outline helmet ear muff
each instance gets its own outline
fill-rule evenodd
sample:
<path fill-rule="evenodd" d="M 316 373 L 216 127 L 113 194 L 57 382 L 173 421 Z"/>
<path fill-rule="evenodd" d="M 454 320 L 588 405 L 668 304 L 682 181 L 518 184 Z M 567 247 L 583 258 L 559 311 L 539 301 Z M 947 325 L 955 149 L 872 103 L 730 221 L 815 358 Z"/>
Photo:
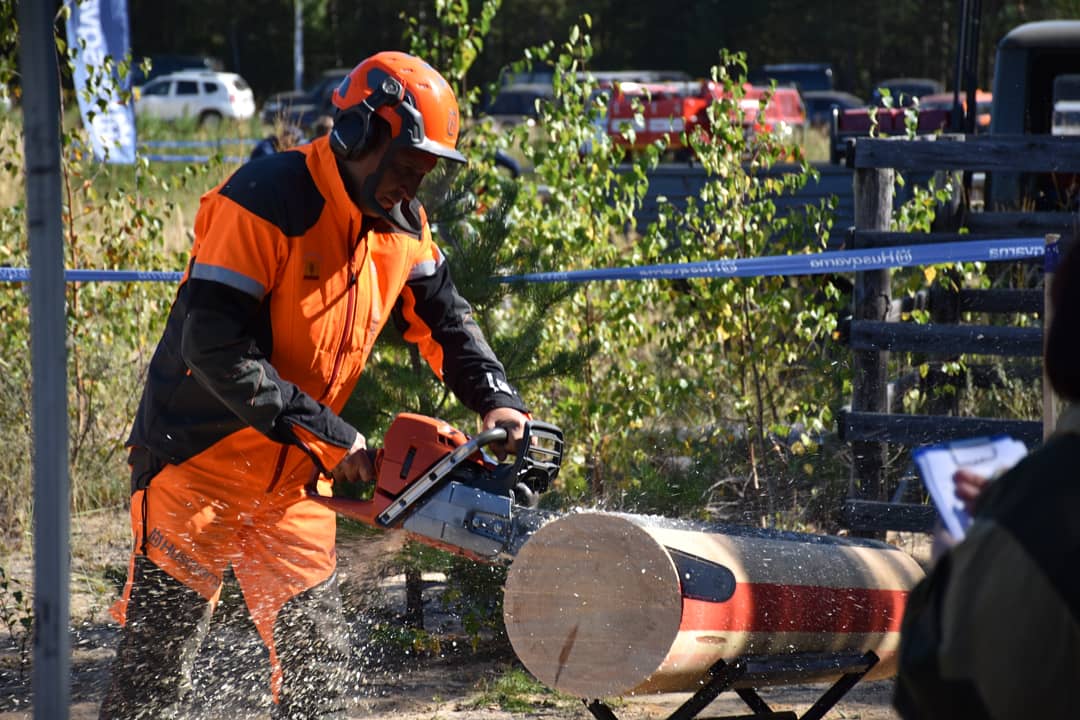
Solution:
<path fill-rule="evenodd" d="M 387 76 L 381 83 L 368 97 L 358 104 L 339 112 L 329 138 L 330 145 L 337 156 L 345 160 L 356 160 L 366 147 L 370 136 L 372 115 L 381 107 L 398 105 L 404 99 L 404 87 L 397 79 Z"/>

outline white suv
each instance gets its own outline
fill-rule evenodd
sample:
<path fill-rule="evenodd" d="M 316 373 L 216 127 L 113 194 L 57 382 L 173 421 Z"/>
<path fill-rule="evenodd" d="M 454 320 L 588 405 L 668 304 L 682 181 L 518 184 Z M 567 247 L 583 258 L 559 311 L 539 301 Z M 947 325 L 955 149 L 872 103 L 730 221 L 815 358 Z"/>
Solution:
<path fill-rule="evenodd" d="M 205 70 L 191 70 L 177 72 L 157 77 L 139 89 L 135 104 L 136 115 L 170 120 L 187 117 L 196 118 L 200 125 L 217 124 L 224 118 L 243 120 L 252 117 L 255 112 L 255 103 L 252 91 L 244 79 L 237 74 Z"/>

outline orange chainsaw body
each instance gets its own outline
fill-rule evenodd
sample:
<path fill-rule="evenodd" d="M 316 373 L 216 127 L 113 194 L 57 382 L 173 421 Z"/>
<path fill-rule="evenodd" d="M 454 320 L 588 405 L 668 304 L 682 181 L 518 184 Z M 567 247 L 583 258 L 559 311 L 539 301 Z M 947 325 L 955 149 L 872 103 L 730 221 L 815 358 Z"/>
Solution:
<path fill-rule="evenodd" d="M 427 471 L 455 449 L 468 441 L 468 436 L 441 419 L 413 413 L 401 413 L 396 416 L 383 438 L 383 447 L 375 453 L 374 466 L 376 479 L 371 498 L 366 500 L 336 495 L 329 496 L 320 494 L 309 485 L 309 496 L 343 516 L 372 526 L 388 527 L 378 520 L 379 516 L 392 506 L 399 496 L 425 475 Z M 475 462 L 482 467 L 489 467 L 479 452 L 468 462 Z"/>

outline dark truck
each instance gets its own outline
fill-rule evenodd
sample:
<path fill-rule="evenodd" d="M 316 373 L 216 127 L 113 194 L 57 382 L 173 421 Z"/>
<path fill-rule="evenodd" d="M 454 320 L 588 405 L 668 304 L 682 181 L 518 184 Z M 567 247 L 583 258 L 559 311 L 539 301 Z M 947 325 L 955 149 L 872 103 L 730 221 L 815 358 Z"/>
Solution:
<path fill-rule="evenodd" d="M 1008 33 L 998 44 L 995 66 L 991 133 L 1005 135 L 1028 134 L 1075 134 L 1069 112 L 1080 99 L 1080 20 L 1055 20 L 1029 23 L 1019 26 Z M 1017 209 L 1021 207 L 1038 210 L 1072 211 L 1077 209 L 1077 178 L 1049 174 L 992 173 L 987 179 L 987 201 L 992 209 Z"/>
<path fill-rule="evenodd" d="M 351 68 L 338 68 L 323 71 L 313 85 L 305 90 L 280 92 L 270 96 L 264 104 L 260 116 L 261 121 L 268 125 L 278 125 L 298 128 L 304 132 L 310 132 L 316 120 L 323 115 L 333 116 L 335 108 L 332 103 L 333 91 L 350 72 Z"/>
<path fill-rule="evenodd" d="M 834 91 L 834 76 L 832 66 L 828 63 L 810 62 L 792 63 L 767 64 L 753 70 L 749 74 L 748 80 L 752 85 L 767 86 L 774 81 L 779 87 L 794 86 L 801 92 L 816 91 Z"/>
<path fill-rule="evenodd" d="M 1080 20 L 1053 20 L 1023 24 L 1008 32 L 997 44 L 992 94 L 977 92 L 975 130 L 1004 135 L 1029 134 L 1080 134 L 1080 83 Z M 1052 210 L 1076 209 L 1076 183 L 1074 178 L 1008 173 L 995 173 L 986 178 L 985 194 L 988 209 L 1026 208 Z M 845 156 L 848 139 L 869 135 L 871 124 L 869 109 L 835 112 L 831 126 L 831 162 L 840 164 Z M 941 95 L 935 95 L 935 101 L 918 112 L 917 134 L 949 132 L 960 125 L 954 122 L 952 106 L 940 103 Z M 906 134 L 908 117 L 902 107 L 887 110 L 877 109 L 876 117 L 880 136 Z M 988 126 L 981 118 L 985 117 L 987 101 L 990 105 Z"/>

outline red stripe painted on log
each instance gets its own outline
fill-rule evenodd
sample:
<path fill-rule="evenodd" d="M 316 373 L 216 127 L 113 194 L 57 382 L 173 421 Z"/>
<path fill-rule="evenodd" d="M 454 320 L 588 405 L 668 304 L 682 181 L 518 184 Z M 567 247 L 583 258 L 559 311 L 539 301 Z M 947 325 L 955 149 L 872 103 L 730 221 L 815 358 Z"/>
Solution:
<path fill-rule="evenodd" d="M 804 632 L 866 633 L 899 631 L 908 593 L 904 590 L 890 590 L 855 588 L 837 588 L 759 583 L 739 583 L 732 597 L 725 602 L 717 603 L 684 597 L 680 631 Z"/>

